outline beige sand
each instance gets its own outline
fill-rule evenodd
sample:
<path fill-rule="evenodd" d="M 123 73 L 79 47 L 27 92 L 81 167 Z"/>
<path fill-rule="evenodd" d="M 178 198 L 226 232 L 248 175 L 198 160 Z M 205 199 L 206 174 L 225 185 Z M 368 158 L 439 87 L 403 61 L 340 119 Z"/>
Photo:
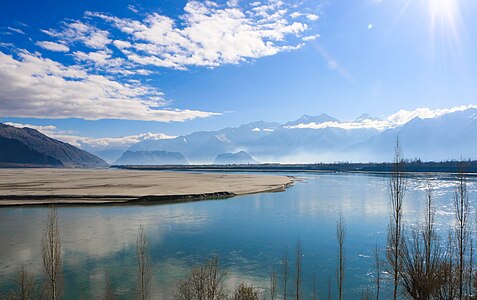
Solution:
<path fill-rule="evenodd" d="M 0 169 L 0 205 L 20 205 L 58 203 L 69 204 L 97 204 L 135 202 L 163 202 L 186 201 L 216 198 L 224 198 L 232 196 L 272 191 L 282 191 L 292 183 L 292 179 L 286 176 L 251 175 L 212 173 L 197 173 L 146 171 L 103 169 Z"/>

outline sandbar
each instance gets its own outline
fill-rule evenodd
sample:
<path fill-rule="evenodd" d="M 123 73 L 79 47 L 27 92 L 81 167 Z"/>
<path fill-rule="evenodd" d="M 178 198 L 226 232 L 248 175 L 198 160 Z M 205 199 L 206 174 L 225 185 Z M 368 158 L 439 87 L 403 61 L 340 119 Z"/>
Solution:
<path fill-rule="evenodd" d="M 146 171 L 111 169 L 80 169 L 26 168 L 24 169 L 0 169 L 0 206 L 64 204 L 66 205 L 83 204 L 91 205 L 96 204 L 152 204 L 227 198 L 235 196 L 258 193 L 283 191 L 293 183 L 293 178 L 286 176 L 263 175 L 257 174 L 238 174 Z"/>

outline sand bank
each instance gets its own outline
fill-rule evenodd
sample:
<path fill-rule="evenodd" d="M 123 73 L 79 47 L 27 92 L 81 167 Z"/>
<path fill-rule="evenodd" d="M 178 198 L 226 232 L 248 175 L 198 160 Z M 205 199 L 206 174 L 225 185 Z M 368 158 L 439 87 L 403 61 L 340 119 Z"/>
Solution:
<path fill-rule="evenodd" d="M 292 184 L 292 178 L 285 176 L 255 175 L 211 173 L 196 173 L 102 169 L 0 169 L 0 206 L 23 205 L 43 205 L 52 203 L 61 204 L 101 204 L 124 203 L 158 203 L 188 201 L 225 198 L 241 195 L 265 192 L 282 191 L 288 186 Z"/>

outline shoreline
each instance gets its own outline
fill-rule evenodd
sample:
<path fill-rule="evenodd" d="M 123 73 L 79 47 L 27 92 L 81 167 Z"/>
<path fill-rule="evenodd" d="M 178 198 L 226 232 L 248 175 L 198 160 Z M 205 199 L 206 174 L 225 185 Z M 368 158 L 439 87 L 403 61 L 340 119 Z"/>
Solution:
<path fill-rule="evenodd" d="M 2 169 L 0 173 L 0 207 L 23 206 L 70 205 L 148 205 L 177 203 L 219 199 L 225 199 L 237 196 L 269 192 L 283 192 L 294 183 L 293 177 L 268 175 L 192 173 L 178 172 L 96 169 Z"/>

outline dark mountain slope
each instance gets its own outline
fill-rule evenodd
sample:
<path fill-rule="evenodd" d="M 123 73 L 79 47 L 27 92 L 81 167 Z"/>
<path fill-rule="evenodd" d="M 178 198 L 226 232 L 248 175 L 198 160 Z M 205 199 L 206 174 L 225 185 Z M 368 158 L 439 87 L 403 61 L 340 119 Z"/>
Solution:
<path fill-rule="evenodd" d="M 0 138 L 2 138 L 2 149 L 0 158 L 0 162 L 17 163 L 21 164 L 25 163 L 41 165 L 48 165 L 70 167 L 105 167 L 109 165 L 106 162 L 99 158 L 83 150 L 77 148 L 69 144 L 50 138 L 34 129 L 28 128 L 18 128 L 0 123 Z"/>

